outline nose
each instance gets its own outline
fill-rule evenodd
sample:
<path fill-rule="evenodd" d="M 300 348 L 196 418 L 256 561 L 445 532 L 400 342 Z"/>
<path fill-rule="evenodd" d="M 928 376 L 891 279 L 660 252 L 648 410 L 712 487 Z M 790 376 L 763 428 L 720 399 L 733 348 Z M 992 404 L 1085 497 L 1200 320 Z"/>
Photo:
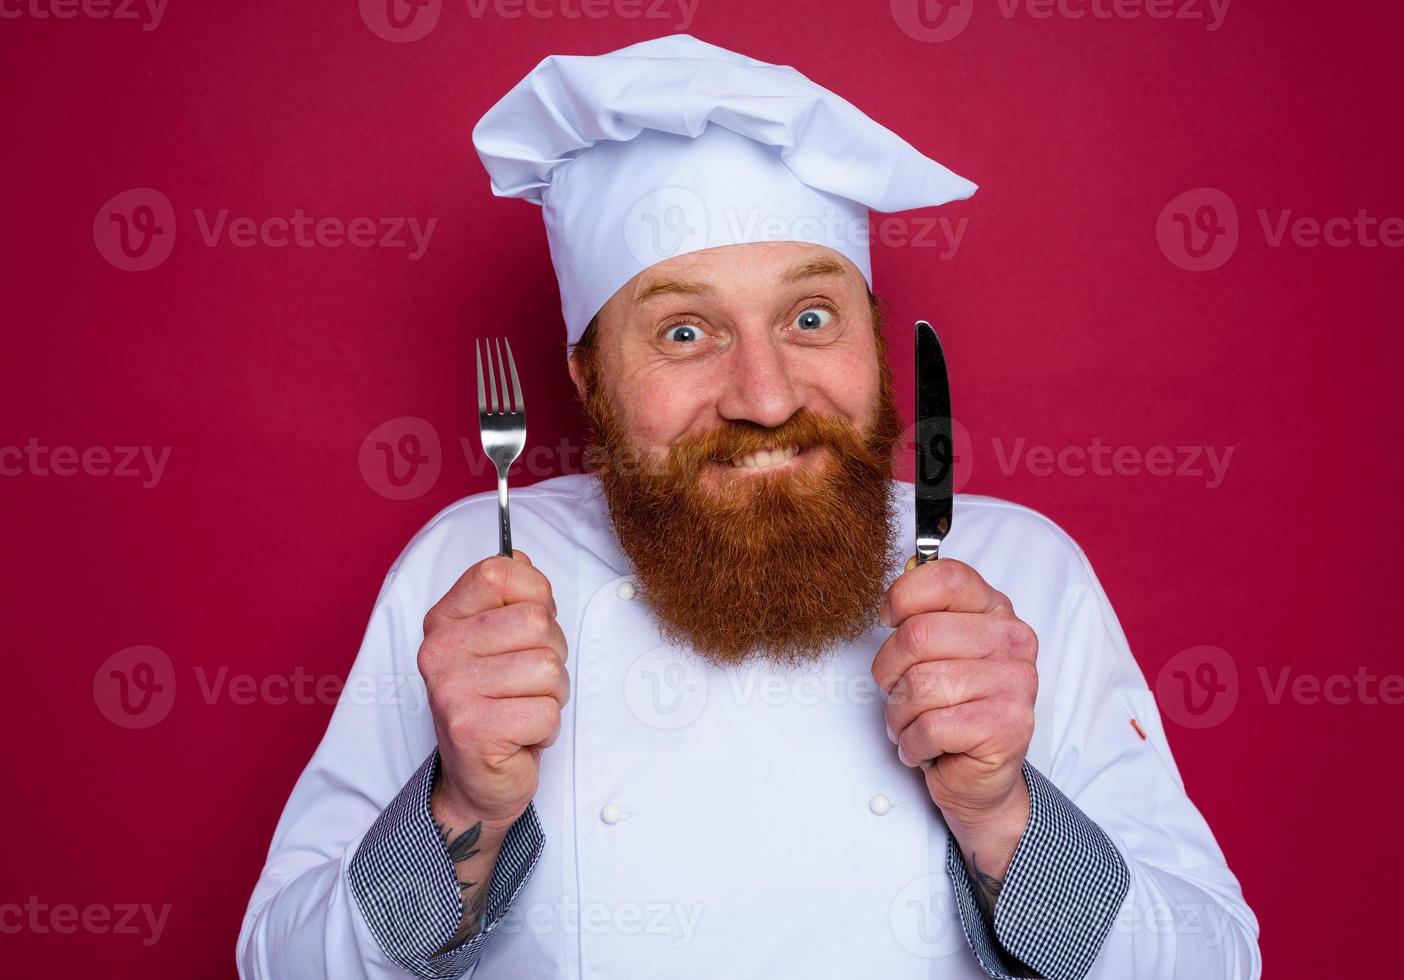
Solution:
<path fill-rule="evenodd" d="M 746 420 L 768 427 L 777 427 L 787 420 L 802 406 L 802 388 L 793 377 L 781 343 L 768 334 L 744 336 L 729 353 L 723 371 L 723 389 L 717 405 L 718 413 L 729 420 Z"/>

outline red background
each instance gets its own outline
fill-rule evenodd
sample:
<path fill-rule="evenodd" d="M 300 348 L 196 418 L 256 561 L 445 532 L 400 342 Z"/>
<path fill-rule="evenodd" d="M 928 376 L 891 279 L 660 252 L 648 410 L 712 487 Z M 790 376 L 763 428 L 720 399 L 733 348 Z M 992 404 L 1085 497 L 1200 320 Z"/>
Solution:
<path fill-rule="evenodd" d="M 7 700 L 0 715 L 7 824 L 0 902 L 171 906 L 160 942 L 109 933 L 0 933 L 0 970 L 13 977 L 98 968 L 111 977 L 231 976 L 239 921 L 288 790 L 322 733 L 331 705 L 204 698 L 198 677 L 345 675 L 385 570 L 412 533 L 447 502 L 491 486 L 466 460 L 458 439 L 476 436 L 469 380 L 471 337 L 507 332 L 531 382 L 533 444 L 580 443 L 565 370 L 558 302 L 538 209 L 493 197 L 469 137 L 477 117 L 547 53 L 598 54 L 681 26 L 676 4 L 664 19 L 475 16 L 465 0 L 448 0 L 427 37 L 395 44 L 370 31 L 352 2 L 201 4 L 172 0 L 154 31 L 128 19 L 41 18 L 7 0 L 0 30 L 4 130 L 6 383 L 0 390 L 0 447 L 172 447 L 160 482 L 8 464 L 3 493 Z M 1257 215 L 1402 217 L 1398 5 L 1237 1 L 1215 31 L 1203 20 L 1012 15 L 981 1 L 961 35 L 938 44 L 904 33 L 888 4 L 702 1 L 687 32 L 764 60 L 795 65 L 982 188 L 972 201 L 925 213 L 969 222 L 959 250 L 874 245 L 876 290 L 890 302 L 902 408 L 910 413 L 909 323 L 931 317 L 948 345 L 957 414 L 971 435 L 969 490 L 1009 498 L 1051 515 L 1087 549 L 1152 685 L 1171 656 L 1202 644 L 1222 648 L 1238 671 L 1238 702 L 1219 725 L 1191 729 L 1184 705 L 1161 705 L 1180 767 L 1259 917 L 1269 977 L 1377 972 L 1395 926 L 1400 780 L 1390 772 L 1404 709 L 1349 693 L 1343 705 L 1270 697 L 1259 676 L 1398 673 L 1394 562 L 1404 538 L 1389 511 L 1399 492 L 1399 247 L 1270 245 Z M 313 217 L 437 217 L 428 250 L 205 245 L 195 215 L 291 216 L 299 208 Z M 1227 477 L 1037 473 L 1001 462 L 1021 437 L 1027 446 L 1233 447 Z M 174 662 L 175 707 L 158 725 L 131 731 L 107 720 L 93 678 L 108 656 L 133 645 L 155 645 Z M 1241 241 L 1221 269 L 1185 271 L 1157 243 L 1157 218 L 1178 194 L 1207 186 L 1236 202 Z M 119 271 L 98 252 L 93 230 L 114 194 L 149 186 L 171 200 L 175 227 L 171 257 L 148 272 Z M 379 425 L 408 415 L 427 419 L 442 440 L 441 475 L 414 499 L 390 500 L 357 463 L 364 439 Z M 560 470 L 548 465 L 520 475 L 528 483 Z"/>

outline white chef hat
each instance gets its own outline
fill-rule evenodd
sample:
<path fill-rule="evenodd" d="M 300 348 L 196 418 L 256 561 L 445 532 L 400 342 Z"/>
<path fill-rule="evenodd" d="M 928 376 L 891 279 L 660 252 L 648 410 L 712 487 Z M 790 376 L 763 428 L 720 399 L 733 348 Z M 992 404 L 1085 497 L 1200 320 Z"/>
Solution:
<path fill-rule="evenodd" d="M 867 211 L 895 212 L 968 198 L 977 186 L 927 157 L 848 102 L 788 67 L 764 63 L 680 33 L 641 42 L 601 56 L 547 56 L 480 119 L 473 131 L 473 142 L 490 177 L 493 194 L 542 204 L 551 256 L 558 280 L 569 343 L 574 344 L 609 297 L 641 270 L 676 255 L 719 246 L 762 241 L 806 241 L 830 247 L 853 262 L 871 287 Z"/>

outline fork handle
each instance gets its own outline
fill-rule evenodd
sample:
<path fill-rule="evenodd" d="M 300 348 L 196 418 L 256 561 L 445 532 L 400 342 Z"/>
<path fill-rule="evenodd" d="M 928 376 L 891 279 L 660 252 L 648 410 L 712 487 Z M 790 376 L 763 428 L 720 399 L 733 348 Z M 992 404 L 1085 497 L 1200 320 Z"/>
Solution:
<path fill-rule="evenodd" d="M 507 478 L 505 473 L 499 473 L 498 484 L 498 497 L 500 521 L 500 555 L 513 558 L 513 553 L 508 505 Z"/>

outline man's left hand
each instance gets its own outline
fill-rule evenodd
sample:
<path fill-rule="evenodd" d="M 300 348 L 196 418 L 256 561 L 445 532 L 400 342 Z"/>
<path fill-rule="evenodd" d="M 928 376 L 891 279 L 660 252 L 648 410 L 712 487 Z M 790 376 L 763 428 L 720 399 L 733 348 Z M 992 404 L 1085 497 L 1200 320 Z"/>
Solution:
<path fill-rule="evenodd" d="M 1021 770 L 1032 734 L 1038 677 L 1035 665 L 1038 643 L 1034 630 L 1015 615 L 1009 599 L 986 582 L 973 568 L 955 559 L 938 559 L 916 567 L 913 562 L 890 586 L 881 608 L 882 623 L 894 630 L 876 653 L 871 672 L 887 698 L 886 721 L 903 763 L 914 767 L 934 758 L 924 775 L 928 791 L 957 837 L 999 828 L 1016 839 L 1027 821 L 1030 798 Z"/>

